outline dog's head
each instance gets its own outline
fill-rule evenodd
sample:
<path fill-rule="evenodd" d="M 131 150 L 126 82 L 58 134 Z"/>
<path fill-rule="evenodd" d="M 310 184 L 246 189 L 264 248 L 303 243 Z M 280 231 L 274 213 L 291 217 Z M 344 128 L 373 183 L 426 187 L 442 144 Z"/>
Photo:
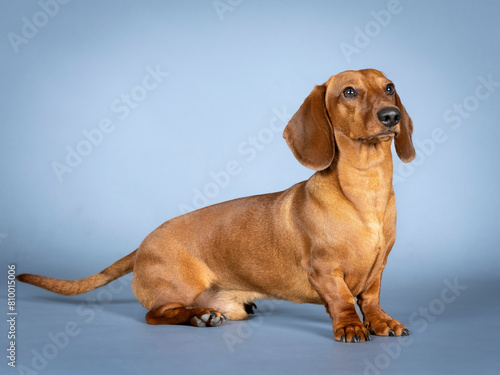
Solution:
<path fill-rule="evenodd" d="M 411 162 L 416 156 L 412 141 L 413 123 L 401 102 L 394 85 L 382 72 L 371 69 L 356 71 L 346 71 L 333 76 L 325 84 L 316 86 L 289 122 L 284 131 L 284 137 L 293 153 L 300 163 L 307 167 L 317 171 L 325 169 L 332 163 L 335 153 L 335 147 L 334 130 L 339 131 L 354 142 L 375 143 L 391 141 L 394 137 L 396 151 L 400 159 L 404 162 Z"/>

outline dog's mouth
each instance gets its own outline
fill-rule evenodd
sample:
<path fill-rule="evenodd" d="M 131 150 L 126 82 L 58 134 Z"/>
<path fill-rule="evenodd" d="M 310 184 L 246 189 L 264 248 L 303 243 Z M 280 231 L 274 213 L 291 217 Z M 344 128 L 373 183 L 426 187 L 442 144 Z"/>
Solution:
<path fill-rule="evenodd" d="M 392 140 L 396 135 L 397 137 L 397 132 L 392 130 L 387 130 L 380 132 L 365 138 L 363 137 L 359 137 L 358 140 L 359 141 L 371 143 L 386 142 Z"/>

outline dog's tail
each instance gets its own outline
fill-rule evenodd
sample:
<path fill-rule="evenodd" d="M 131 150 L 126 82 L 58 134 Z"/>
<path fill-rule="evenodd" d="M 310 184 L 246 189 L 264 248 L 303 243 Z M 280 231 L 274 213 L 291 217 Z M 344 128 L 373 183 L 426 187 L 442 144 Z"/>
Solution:
<path fill-rule="evenodd" d="M 65 280 L 57 279 L 31 274 L 23 274 L 16 276 L 19 281 L 31 284 L 62 295 L 78 295 L 95 289 L 103 286 L 118 278 L 123 276 L 133 271 L 137 249 L 131 253 L 113 264 L 99 273 L 79 280 Z"/>

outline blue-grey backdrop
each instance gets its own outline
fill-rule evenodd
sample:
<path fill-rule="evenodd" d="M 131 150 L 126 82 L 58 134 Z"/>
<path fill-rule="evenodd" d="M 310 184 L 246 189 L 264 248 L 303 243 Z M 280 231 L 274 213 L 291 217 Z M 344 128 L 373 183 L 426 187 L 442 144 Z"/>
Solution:
<path fill-rule="evenodd" d="M 7 261 L 16 261 L 26 270 L 55 271 L 62 274 L 95 272 L 97 255 L 105 263 L 137 247 L 143 238 L 162 222 L 194 207 L 248 195 L 282 190 L 313 174 L 294 159 L 281 136 L 287 117 L 294 113 L 315 84 L 320 84 L 339 71 L 371 67 L 384 71 L 395 83 L 416 127 L 414 135 L 419 158 L 409 166 L 394 160 L 399 214 L 398 239 L 391 265 L 407 265 L 405 272 L 438 272 L 454 268 L 473 273 L 496 272 L 500 178 L 496 166 L 496 145 L 500 131 L 496 114 L 500 95 L 497 2 L 483 2 L 482 7 L 466 1 L 450 3 L 400 1 L 376 2 L 248 2 L 178 2 L 144 1 L 70 2 L 51 7 L 53 18 L 39 4 L 28 2 L 5 5 L 2 14 L 2 83 L 0 155 L 0 219 L 1 247 Z M 221 174 L 232 160 L 237 163 L 232 175 Z"/>
<path fill-rule="evenodd" d="M 407 166 L 395 158 L 395 186 L 398 210 L 398 238 L 385 273 L 384 284 L 393 288 L 432 284 L 438 291 L 443 279 L 495 280 L 499 270 L 498 223 L 500 180 L 496 160 L 500 132 L 497 114 L 500 96 L 499 3 L 495 1 L 460 1 L 448 2 L 399 0 L 377 1 L 245 1 L 241 0 L 199 1 L 83 1 L 43 0 L 3 3 L 0 15 L 0 64 L 2 75 L 0 110 L 0 254 L 3 265 L 16 263 L 19 272 L 32 272 L 64 278 L 79 278 L 98 271 L 137 247 L 146 235 L 161 223 L 190 209 L 238 197 L 282 190 L 313 174 L 296 161 L 282 138 L 282 129 L 314 86 L 322 83 L 335 73 L 349 69 L 376 68 L 393 80 L 415 125 L 414 139 L 419 158 Z"/>

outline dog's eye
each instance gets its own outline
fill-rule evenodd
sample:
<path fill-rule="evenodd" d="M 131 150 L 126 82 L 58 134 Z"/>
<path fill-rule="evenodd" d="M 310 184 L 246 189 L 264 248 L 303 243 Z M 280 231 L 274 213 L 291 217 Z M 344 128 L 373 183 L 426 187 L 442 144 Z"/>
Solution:
<path fill-rule="evenodd" d="M 357 96 L 357 94 L 356 90 L 352 87 L 348 87 L 344 89 L 343 93 L 344 97 L 349 99 L 353 98 Z"/>
<path fill-rule="evenodd" d="M 390 83 L 386 85 L 385 91 L 388 96 L 392 96 L 395 92 L 395 88 L 394 84 Z"/>

